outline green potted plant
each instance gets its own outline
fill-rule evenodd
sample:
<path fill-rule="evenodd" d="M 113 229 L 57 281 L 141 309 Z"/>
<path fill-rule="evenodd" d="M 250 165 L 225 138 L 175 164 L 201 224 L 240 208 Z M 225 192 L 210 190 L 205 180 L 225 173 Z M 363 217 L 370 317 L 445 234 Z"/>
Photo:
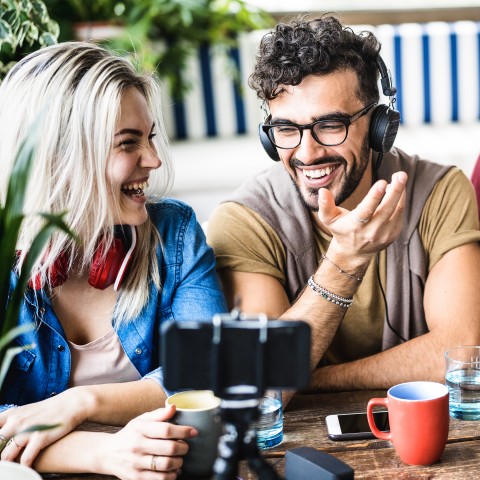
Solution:
<path fill-rule="evenodd" d="M 17 321 L 21 305 L 31 269 L 55 229 L 60 229 L 72 236 L 73 234 L 63 220 L 63 214 L 55 215 L 47 213 L 38 213 L 44 218 L 45 222 L 32 244 L 23 266 L 15 289 L 10 291 L 10 267 L 15 263 L 17 241 L 24 216 L 23 211 L 24 198 L 28 181 L 29 172 L 33 161 L 35 140 L 36 136 L 34 130 L 22 146 L 17 156 L 9 181 L 4 205 L 0 203 L 0 264 L 4 268 L 0 268 L 0 393 L 2 388 L 2 384 L 11 362 L 15 355 L 25 348 L 32 348 L 32 345 L 22 347 L 13 345 L 15 338 L 24 332 L 35 327 L 34 324 L 18 327 Z M 22 476 L 28 468 L 21 466 L 15 467 L 9 462 L 0 462 L 0 479 L 7 475 L 6 468 L 10 473 L 10 478 L 30 478 Z M 16 434 L 53 428 L 59 425 L 35 425 Z M 0 452 L 8 442 L 8 438 L 0 441 Z M 19 469 L 14 474 L 10 471 L 15 468 Z M 31 476 L 33 480 L 40 476 Z"/>
<path fill-rule="evenodd" d="M 58 24 L 50 18 L 45 3 L 40 0 L 0 0 L 0 83 L 12 66 L 27 54 L 36 50 L 42 47 L 56 43 L 59 32 Z"/>

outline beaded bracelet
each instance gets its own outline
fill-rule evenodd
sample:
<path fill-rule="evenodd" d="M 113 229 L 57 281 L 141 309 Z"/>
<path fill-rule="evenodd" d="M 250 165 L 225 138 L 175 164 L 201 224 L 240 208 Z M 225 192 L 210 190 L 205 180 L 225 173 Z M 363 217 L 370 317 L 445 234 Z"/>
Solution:
<path fill-rule="evenodd" d="M 308 283 L 309 287 L 316 293 L 328 301 L 344 308 L 349 308 L 353 302 L 353 298 L 343 297 L 332 292 L 317 284 L 314 280 L 313 275 L 309 278 Z"/>
<path fill-rule="evenodd" d="M 357 277 L 353 275 L 350 274 L 342 269 L 331 260 L 324 254 L 322 254 L 322 259 L 327 261 L 335 267 L 339 272 L 352 279 L 358 281 L 356 282 L 361 282 L 363 277 Z"/>

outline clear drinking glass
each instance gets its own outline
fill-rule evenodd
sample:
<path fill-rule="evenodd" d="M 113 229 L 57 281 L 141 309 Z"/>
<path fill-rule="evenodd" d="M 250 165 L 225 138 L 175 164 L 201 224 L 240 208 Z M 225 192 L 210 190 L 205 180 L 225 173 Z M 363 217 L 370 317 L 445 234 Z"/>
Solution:
<path fill-rule="evenodd" d="M 450 416 L 454 418 L 466 420 L 480 420 L 480 346 L 459 346 L 451 349 L 445 353 L 446 363 L 446 384 L 449 389 L 449 408 Z"/>
<path fill-rule="evenodd" d="M 257 435 L 257 443 L 259 448 L 263 450 L 272 448 L 280 443 L 283 439 L 283 417 L 281 391 L 279 390 L 267 390 L 260 402 L 260 418 L 252 427 L 256 429 Z"/>

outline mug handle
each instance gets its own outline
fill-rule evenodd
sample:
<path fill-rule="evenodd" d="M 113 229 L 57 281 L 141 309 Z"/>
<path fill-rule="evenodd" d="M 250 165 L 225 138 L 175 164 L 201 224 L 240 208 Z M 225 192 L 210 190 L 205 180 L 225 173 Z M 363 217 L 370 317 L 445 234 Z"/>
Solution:
<path fill-rule="evenodd" d="M 368 402 L 367 409 L 367 417 L 370 429 L 375 436 L 380 439 L 387 440 L 391 440 L 391 432 L 383 432 L 378 429 L 375 423 L 373 415 L 373 410 L 374 406 L 381 406 L 388 407 L 388 398 L 373 398 Z"/>

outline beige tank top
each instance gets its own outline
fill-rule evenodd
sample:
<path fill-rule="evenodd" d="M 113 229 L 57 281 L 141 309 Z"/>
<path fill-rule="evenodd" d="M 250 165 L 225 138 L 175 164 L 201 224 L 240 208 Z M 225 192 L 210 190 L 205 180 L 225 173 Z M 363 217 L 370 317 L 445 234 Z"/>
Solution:
<path fill-rule="evenodd" d="M 71 369 L 69 387 L 77 386 L 92 385 L 110 383 L 120 383 L 138 380 L 142 377 L 123 350 L 120 340 L 113 327 L 107 334 L 87 344 L 81 345 L 77 345 L 69 341 L 69 345 L 71 354 Z"/>

